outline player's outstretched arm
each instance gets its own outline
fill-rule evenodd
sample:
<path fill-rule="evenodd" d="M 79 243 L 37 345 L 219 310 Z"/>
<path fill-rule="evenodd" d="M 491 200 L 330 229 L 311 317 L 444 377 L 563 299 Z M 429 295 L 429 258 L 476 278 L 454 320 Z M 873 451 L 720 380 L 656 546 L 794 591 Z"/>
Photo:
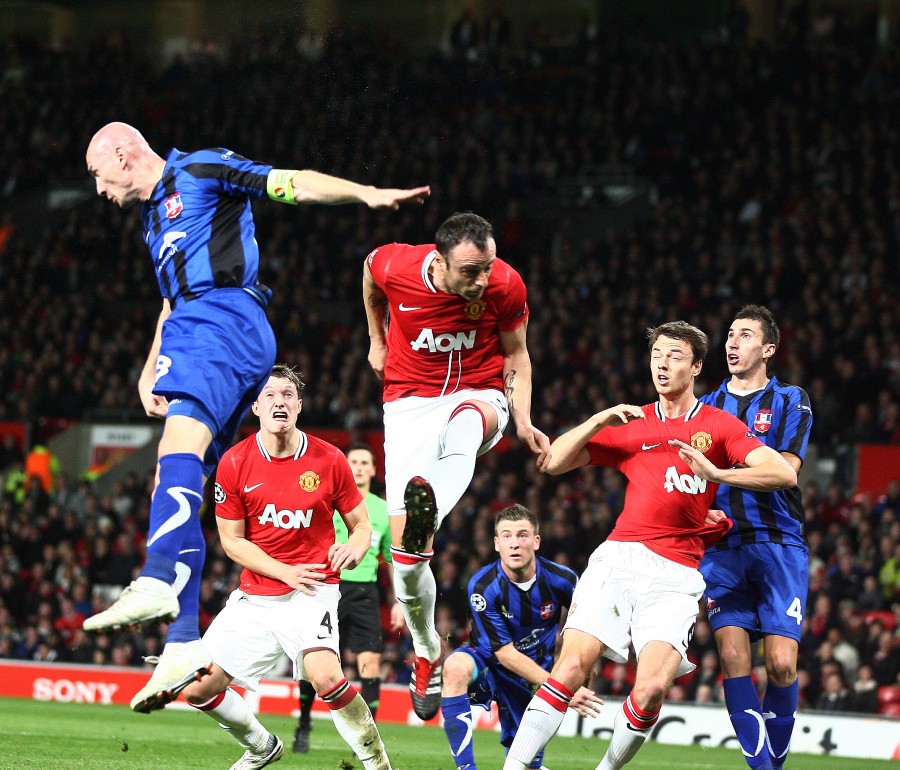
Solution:
<path fill-rule="evenodd" d="M 384 208 L 397 209 L 404 203 L 422 204 L 430 194 L 430 186 L 423 186 L 409 189 L 381 188 L 356 183 L 349 180 L 306 169 L 296 172 L 291 179 L 295 202 L 299 204 L 314 204 L 337 205 L 351 203 L 363 203 L 374 209 Z"/>
<path fill-rule="evenodd" d="M 743 467 L 739 468 L 721 469 L 712 464 L 702 453 L 682 441 L 673 439 L 669 441 L 670 445 L 679 449 L 679 456 L 697 476 L 713 482 L 755 491 L 773 491 L 797 486 L 797 474 L 793 467 L 776 451 L 766 446 L 760 446 L 752 450 L 745 458 Z"/>
<path fill-rule="evenodd" d="M 644 418 L 643 410 L 635 405 L 621 404 L 593 415 L 582 424 L 558 437 L 551 446 L 550 458 L 543 470 L 551 475 L 558 475 L 588 464 L 591 459 L 586 447 L 591 438 L 604 428 L 624 424 L 633 420 Z"/>
<path fill-rule="evenodd" d="M 161 333 L 163 324 L 171 313 L 171 307 L 168 299 L 163 299 L 161 311 L 158 320 L 153 341 L 138 382 L 139 395 L 147 416 L 163 418 L 167 415 L 168 403 L 164 397 L 153 394 L 152 390 L 155 385 L 158 361 L 161 344 Z"/>
<path fill-rule="evenodd" d="M 500 332 L 500 340 L 503 359 L 503 377 L 504 389 L 518 438 L 525 443 L 537 457 L 538 468 L 542 470 L 549 456 L 550 443 L 548 437 L 531 423 L 532 381 L 532 367 L 526 343 L 527 320 L 511 332 Z"/>
<path fill-rule="evenodd" d="M 376 283 L 372 275 L 367 260 L 364 264 L 363 287 L 363 299 L 370 340 L 370 348 L 368 360 L 374 372 L 380 379 L 384 379 L 384 369 L 388 351 L 386 337 L 386 321 L 388 306 L 387 296 L 384 292 Z"/>

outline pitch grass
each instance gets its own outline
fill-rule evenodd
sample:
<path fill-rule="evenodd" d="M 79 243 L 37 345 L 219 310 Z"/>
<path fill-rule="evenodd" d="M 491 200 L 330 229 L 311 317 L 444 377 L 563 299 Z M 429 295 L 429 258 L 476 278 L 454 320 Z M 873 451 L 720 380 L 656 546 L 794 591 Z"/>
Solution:
<path fill-rule="evenodd" d="M 229 769 L 242 753 L 241 748 L 206 716 L 197 712 L 171 709 L 147 715 L 136 714 L 122 706 L 42 703 L 21 699 L 0 699 L 0 770 L 69 770 L 73 768 L 97 770 Z M 281 770 L 361 770 L 361 766 L 336 732 L 329 719 L 314 719 L 310 754 L 294 755 L 290 750 L 295 724 L 288 717 L 262 716 L 263 723 L 285 741 L 285 756 L 271 767 Z M 396 770 L 456 770 L 441 728 L 383 724 L 379 726 Z M 628 766 L 628 770 L 746 770 L 746 765 L 737 750 L 647 743 Z M 549 746 L 544 761 L 549 770 L 594 770 L 607 744 L 597 739 L 556 738 Z M 894 762 L 805 755 L 791 755 L 790 770 L 897 770 Z M 475 756 L 481 770 L 500 770 L 504 758 L 498 733 L 475 730 Z"/>

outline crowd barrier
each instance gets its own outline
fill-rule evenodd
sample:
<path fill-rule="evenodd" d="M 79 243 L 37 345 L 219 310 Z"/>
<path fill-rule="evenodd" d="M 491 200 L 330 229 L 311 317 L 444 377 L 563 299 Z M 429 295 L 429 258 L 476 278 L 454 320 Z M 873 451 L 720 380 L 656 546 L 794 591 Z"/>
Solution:
<path fill-rule="evenodd" d="M 17 697 L 56 702 L 127 705 L 132 695 L 145 684 L 149 672 L 144 669 L 0 661 L 0 697 Z M 798 715 L 792 743 L 792 751 L 814 754 L 864 758 L 900 760 L 900 719 L 804 712 Z M 650 740 L 671 744 L 738 747 L 728 716 L 722 706 L 699 706 L 669 703 L 664 705 L 661 717 L 650 735 Z M 253 710 L 259 713 L 296 717 L 298 713 L 298 685 L 290 679 L 263 679 L 257 692 L 241 691 Z M 614 719 L 622 701 L 610 698 L 598 718 L 586 719 L 569 710 L 559 731 L 559 735 L 608 738 L 612 731 Z M 382 685 L 378 721 L 422 725 L 412 709 L 407 686 Z M 474 723 L 477 728 L 500 730 L 495 706 L 491 713 L 474 708 Z M 328 711 L 318 698 L 314 704 L 314 713 L 324 717 Z M 168 708 L 190 708 L 180 700 Z M 440 725 L 439 715 L 427 724 Z"/>

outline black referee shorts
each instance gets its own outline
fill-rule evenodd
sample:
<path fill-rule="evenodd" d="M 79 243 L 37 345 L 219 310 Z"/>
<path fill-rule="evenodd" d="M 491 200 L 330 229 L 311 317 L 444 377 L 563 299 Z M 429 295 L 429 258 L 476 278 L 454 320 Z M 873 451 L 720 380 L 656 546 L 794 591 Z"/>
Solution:
<path fill-rule="evenodd" d="M 365 583 L 346 581 L 341 581 L 338 612 L 340 643 L 341 649 L 348 649 L 355 653 L 366 652 L 374 652 L 381 653 L 383 649 L 379 590 L 376 583 Z"/>

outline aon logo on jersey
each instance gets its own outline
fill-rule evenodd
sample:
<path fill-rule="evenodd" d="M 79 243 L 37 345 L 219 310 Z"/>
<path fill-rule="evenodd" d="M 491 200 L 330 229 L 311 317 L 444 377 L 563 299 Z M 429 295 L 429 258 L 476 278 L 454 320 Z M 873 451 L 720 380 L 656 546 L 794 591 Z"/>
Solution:
<path fill-rule="evenodd" d="M 687 494 L 701 494 L 705 492 L 707 487 L 707 481 L 695 475 L 679 474 L 675 467 L 671 466 L 667 469 L 666 476 L 666 481 L 663 487 L 670 493 L 674 490 Z"/>
<path fill-rule="evenodd" d="M 414 351 L 425 349 L 432 353 L 458 351 L 465 349 L 472 349 L 475 342 L 476 330 L 472 329 L 468 332 L 446 333 L 435 335 L 432 329 L 426 328 L 421 331 L 417 339 L 409 344 Z"/>
<path fill-rule="evenodd" d="M 310 527 L 313 509 L 301 510 L 277 510 L 274 504 L 267 504 L 262 514 L 259 518 L 259 525 L 271 524 L 277 528 L 299 529 L 301 527 Z"/>

